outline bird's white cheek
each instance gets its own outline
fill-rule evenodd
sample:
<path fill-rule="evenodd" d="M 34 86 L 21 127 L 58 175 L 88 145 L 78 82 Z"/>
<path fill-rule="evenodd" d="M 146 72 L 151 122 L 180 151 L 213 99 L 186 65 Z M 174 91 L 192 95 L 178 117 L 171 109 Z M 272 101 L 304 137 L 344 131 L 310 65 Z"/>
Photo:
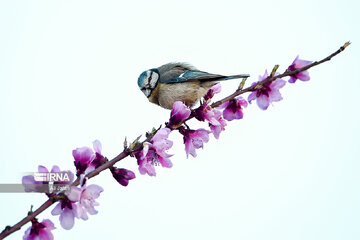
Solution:
<path fill-rule="evenodd" d="M 151 88 L 155 88 L 157 84 L 158 78 L 158 74 L 157 73 L 153 73 L 152 78 L 149 84 L 150 84 Z"/>

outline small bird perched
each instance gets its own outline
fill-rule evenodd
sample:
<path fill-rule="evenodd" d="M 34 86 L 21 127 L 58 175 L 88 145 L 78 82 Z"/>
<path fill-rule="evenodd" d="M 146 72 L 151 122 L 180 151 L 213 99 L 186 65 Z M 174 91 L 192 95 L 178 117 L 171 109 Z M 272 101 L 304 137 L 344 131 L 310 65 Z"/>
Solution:
<path fill-rule="evenodd" d="M 175 101 L 183 101 L 187 106 L 191 107 L 202 97 L 206 94 L 209 89 L 220 81 L 249 77 L 249 75 L 245 74 L 227 76 L 208 73 L 197 69 L 191 65 L 186 63 L 180 63 L 176 62 L 174 63 L 170 63 L 143 72 L 138 79 L 138 85 L 140 89 L 151 102 L 167 109 L 172 109 L 173 105 Z"/>

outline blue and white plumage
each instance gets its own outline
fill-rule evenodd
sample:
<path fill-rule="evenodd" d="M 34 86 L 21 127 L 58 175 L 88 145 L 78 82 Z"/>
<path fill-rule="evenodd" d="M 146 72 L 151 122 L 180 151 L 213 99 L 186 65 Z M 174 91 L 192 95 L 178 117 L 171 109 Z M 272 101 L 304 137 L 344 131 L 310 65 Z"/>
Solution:
<path fill-rule="evenodd" d="M 191 108 L 198 100 L 206 94 L 209 89 L 219 81 L 250 77 L 246 74 L 228 76 L 213 74 L 199 70 L 187 63 L 168 63 L 157 68 L 149 69 L 141 74 L 138 79 L 138 85 L 141 90 L 149 100 L 149 101 L 167 109 L 172 109 L 173 103 L 176 101 L 181 101 Z"/>

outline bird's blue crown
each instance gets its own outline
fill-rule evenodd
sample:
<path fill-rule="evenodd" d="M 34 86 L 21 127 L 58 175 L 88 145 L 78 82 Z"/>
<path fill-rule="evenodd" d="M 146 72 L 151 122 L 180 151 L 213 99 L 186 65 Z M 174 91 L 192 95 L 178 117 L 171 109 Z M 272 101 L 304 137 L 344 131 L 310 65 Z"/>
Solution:
<path fill-rule="evenodd" d="M 138 86 L 141 87 L 142 87 L 143 83 L 147 76 L 147 71 L 145 71 L 142 73 L 141 74 L 138 79 Z"/>

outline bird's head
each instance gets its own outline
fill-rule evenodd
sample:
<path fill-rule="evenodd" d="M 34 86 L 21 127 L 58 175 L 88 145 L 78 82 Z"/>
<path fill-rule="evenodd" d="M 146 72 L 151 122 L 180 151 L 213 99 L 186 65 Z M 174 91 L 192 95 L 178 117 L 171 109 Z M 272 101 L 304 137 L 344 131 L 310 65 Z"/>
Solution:
<path fill-rule="evenodd" d="M 151 69 L 146 71 L 145 71 L 139 76 L 138 81 L 138 85 L 140 89 L 145 95 L 145 96 L 149 98 L 153 90 L 154 90 L 158 83 L 159 77 L 159 73 L 157 69 Z"/>

